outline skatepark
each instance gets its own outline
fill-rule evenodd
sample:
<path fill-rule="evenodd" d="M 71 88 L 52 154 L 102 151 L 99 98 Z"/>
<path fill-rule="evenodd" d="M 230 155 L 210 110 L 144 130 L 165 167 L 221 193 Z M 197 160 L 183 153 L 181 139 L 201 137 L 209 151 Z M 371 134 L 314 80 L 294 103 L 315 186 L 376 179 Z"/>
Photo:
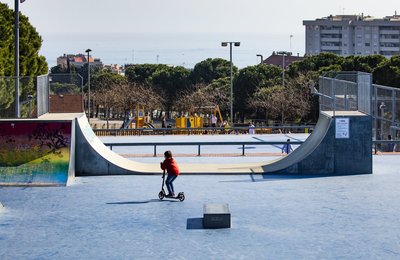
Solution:
<path fill-rule="evenodd" d="M 312 134 L 246 135 L 253 143 L 247 146 L 246 156 L 242 156 L 240 143 L 249 141 L 231 135 L 238 142 L 228 148 L 203 148 L 218 154 L 234 151 L 239 154 L 227 156 L 188 156 L 191 148 L 172 147 L 182 172 L 174 183 L 176 191 L 185 191 L 186 200 L 158 199 L 162 179 L 159 164 L 163 157 L 142 157 L 134 155 L 136 148 L 127 146 L 111 148 L 105 144 L 128 141 L 118 137 L 97 137 L 90 127 L 84 114 L 45 114 L 35 119 L 7 120 L 0 121 L 3 136 L 14 142 L 4 142 L 10 163 L 2 167 L 2 185 L 0 189 L 0 258 L 5 259 L 157 259 L 167 258 L 188 259 L 334 259 L 338 258 L 351 259 L 398 259 L 400 254 L 399 237 L 400 202 L 398 203 L 400 178 L 396 154 L 373 155 L 373 118 L 364 111 L 346 111 L 322 109 L 319 120 Z M 229 204 L 231 228 L 209 229 L 204 227 L 204 205 Z M 169 147 L 165 143 L 176 141 L 191 142 L 200 140 L 211 141 L 194 135 L 172 137 L 167 136 L 131 137 L 128 142 L 156 142 L 160 150 Z M 279 155 L 280 147 L 288 137 L 296 143 L 294 151 L 286 156 Z M 230 142 L 225 135 L 216 135 L 210 138 L 217 142 Z M 25 157 L 17 157 L 27 148 L 32 154 L 22 153 Z M 140 147 L 141 152 L 150 147 Z"/>
<path fill-rule="evenodd" d="M 157 196 L 161 185 L 161 175 L 77 177 L 68 187 L 9 187 L 0 189 L 0 195 L 4 208 L 0 212 L 0 258 L 5 259 L 111 259 L 161 259 L 167 257 L 182 259 L 314 259 L 327 258 L 398 259 L 400 252 L 399 242 L 400 207 L 399 198 L 400 173 L 397 165 L 398 155 L 375 155 L 373 174 L 316 178 L 310 177 L 278 177 L 262 178 L 258 175 L 181 175 L 175 182 L 176 190 L 185 191 L 186 198 L 184 202 L 164 200 L 160 202 Z M 203 203 L 229 203 L 233 226 L 229 229 L 203 229 L 201 225 Z"/>

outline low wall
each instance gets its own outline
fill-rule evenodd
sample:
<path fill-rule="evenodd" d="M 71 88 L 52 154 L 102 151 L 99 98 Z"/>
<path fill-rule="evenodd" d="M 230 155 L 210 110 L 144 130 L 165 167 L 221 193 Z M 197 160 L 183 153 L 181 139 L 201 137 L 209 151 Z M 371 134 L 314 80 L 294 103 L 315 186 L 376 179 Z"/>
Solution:
<path fill-rule="evenodd" d="M 0 186 L 66 186 L 69 177 L 71 152 L 72 121 L 63 122 L 34 120 L 15 120 L 13 121 L 0 121 Z"/>
<path fill-rule="evenodd" d="M 83 112 L 83 101 L 82 96 L 81 94 L 77 94 L 75 95 L 50 95 L 49 100 L 50 98 L 49 112 L 52 113 L 76 113 Z"/>

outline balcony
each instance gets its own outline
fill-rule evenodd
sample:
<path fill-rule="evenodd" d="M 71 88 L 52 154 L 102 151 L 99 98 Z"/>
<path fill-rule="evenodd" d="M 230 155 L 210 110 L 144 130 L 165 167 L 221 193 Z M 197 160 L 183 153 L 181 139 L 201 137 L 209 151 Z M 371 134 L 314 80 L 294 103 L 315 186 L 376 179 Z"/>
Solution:
<path fill-rule="evenodd" d="M 380 30 L 380 34 L 400 34 L 400 30 Z"/>
<path fill-rule="evenodd" d="M 395 39 L 397 38 L 380 38 L 379 42 L 380 41 L 382 43 L 400 43 L 400 39 L 399 38 Z"/>
<path fill-rule="evenodd" d="M 342 30 L 336 29 L 332 29 L 330 30 L 328 29 L 324 29 L 320 31 L 322 35 L 323 34 L 341 34 L 342 32 Z"/>
<path fill-rule="evenodd" d="M 341 46 L 322 46 L 320 47 L 322 51 L 339 51 L 341 50 Z"/>
<path fill-rule="evenodd" d="M 396 52 L 400 53 L 400 48 L 398 47 L 380 47 L 380 51 L 387 51 Z"/>
<path fill-rule="evenodd" d="M 341 42 L 342 40 L 342 38 L 321 38 L 321 42 Z"/>

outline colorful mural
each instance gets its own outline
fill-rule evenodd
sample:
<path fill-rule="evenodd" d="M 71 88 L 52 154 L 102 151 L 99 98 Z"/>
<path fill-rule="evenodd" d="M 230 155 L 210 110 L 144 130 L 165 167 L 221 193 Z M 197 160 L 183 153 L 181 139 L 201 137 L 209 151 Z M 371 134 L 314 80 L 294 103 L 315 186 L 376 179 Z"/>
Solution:
<path fill-rule="evenodd" d="M 66 185 L 68 178 L 71 138 L 71 122 L 51 122 L 31 121 L 27 122 L 10 121 L 6 122 L 0 122 L 0 185 Z"/>

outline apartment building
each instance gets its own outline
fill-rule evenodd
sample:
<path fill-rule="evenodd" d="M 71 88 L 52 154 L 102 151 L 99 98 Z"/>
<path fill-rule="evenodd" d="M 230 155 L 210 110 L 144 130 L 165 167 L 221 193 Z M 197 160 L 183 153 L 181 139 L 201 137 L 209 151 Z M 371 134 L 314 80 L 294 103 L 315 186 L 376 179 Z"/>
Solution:
<path fill-rule="evenodd" d="M 80 54 L 64 54 L 64 55 L 57 58 L 57 65 L 64 69 L 68 69 L 71 67 L 80 68 L 83 66 L 88 63 L 87 56 L 88 55 Z M 103 67 L 103 64 L 100 59 L 94 58 L 93 59 L 90 55 L 89 60 L 91 64 L 89 65 L 96 67 Z"/>
<path fill-rule="evenodd" d="M 303 21 L 306 33 L 306 55 L 315 55 L 324 52 L 334 53 L 338 55 L 346 56 L 353 55 L 363 55 L 380 54 L 389 57 L 396 55 L 400 55 L 400 15 L 395 15 L 382 18 L 374 18 L 370 16 L 358 15 L 342 15 L 330 16 L 314 20 L 307 20 Z"/>

